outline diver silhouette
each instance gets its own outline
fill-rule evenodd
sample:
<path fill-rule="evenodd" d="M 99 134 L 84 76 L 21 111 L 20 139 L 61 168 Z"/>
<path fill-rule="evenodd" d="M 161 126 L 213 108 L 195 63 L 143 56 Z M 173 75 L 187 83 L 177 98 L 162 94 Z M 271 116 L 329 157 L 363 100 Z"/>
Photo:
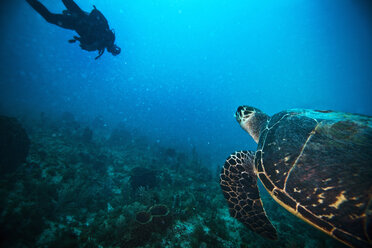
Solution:
<path fill-rule="evenodd" d="M 80 42 L 80 46 L 83 50 L 92 51 L 98 51 L 98 56 L 94 59 L 98 59 L 104 52 L 106 47 L 108 52 L 115 56 L 119 54 L 121 50 L 118 46 L 114 44 L 115 40 L 115 34 L 109 27 L 108 22 L 101 12 L 93 5 L 94 9 L 89 13 L 84 11 L 72 0 L 61 0 L 67 9 L 62 12 L 62 14 L 53 14 L 42 4 L 37 0 L 26 0 L 31 6 L 34 9 L 48 22 L 59 26 L 63 28 L 76 31 L 79 36 L 73 36 L 73 39 L 69 40 L 70 43 Z"/>

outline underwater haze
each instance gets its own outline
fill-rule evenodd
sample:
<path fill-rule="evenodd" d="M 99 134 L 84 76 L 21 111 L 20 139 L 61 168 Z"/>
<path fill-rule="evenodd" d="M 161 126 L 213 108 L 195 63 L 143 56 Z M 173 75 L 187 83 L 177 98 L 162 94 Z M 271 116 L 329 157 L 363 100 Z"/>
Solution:
<path fill-rule="evenodd" d="M 61 29 L 44 21 L 25 1 L 15 0 L 2 3 L 1 27 L 3 35 L 1 42 L 1 104 L 3 111 L 45 112 L 52 114 L 67 111 L 74 113 L 78 118 L 85 119 L 100 115 L 111 122 L 124 121 L 130 126 L 136 127 L 159 142 L 169 142 L 186 146 L 195 145 L 214 160 L 221 161 L 229 151 L 246 148 L 251 139 L 239 129 L 233 116 L 237 107 L 244 104 L 254 106 L 270 114 L 289 108 L 329 109 L 364 114 L 372 114 L 372 45 L 371 8 L 367 1 L 348 0 L 338 1 L 224 1 L 168 0 L 146 1 L 77 1 L 83 10 L 90 11 L 93 4 L 103 12 L 117 36 L 116 42 L 124 51 L 117 57 L 106 54 L 95 62 L 96 53 L 81 50 L 78 45 L 66 42 L 76 34 L 70 30 Z M 42 1 L 53 12 L 60 13 L 64 8 L 62 1 Z"/>
<path fill-rule="evenodd" d="M 228 216 L 228 208 L 218 184 L 217 174 L 229 154 L 238 150 L 256 150 L 257 144 L 236 122 L 234 114 L 239 105 L 251 105 L 271 115 L 290 108 L 333 110 L 372 116 L 372 3 L 366 0 L 234 0 L 75 0 L 83 10 L 90 12 L 94 5 L 105 15 L 116 36 L 116 43 L 122 50 L 120 55 L 114 57 L 107 51 L 96 61 L 97 53 L 84 51 L 79 46 L 68 42 L 76 33 L 48 23 L 23 0 L 2 0 L 0 4 L 0 114 L 17 118 L 30 137 L 31 147 L 24 169 L 20 168 L 16 180 L 2 181 L 1 201 L 4 205 L 1 235 L 9 236 L 0 242 L 9 247 L 66 247 L 300 247 L 337 247 L 341 244 L 293 217 L 282 217 L 288 215 L 264 193 L 263 198 L 270 202 L 265 209 L 279 227 L 280 243 L 266 240 L 251 232 Z M 160 206 L 169 208 L 155 234 L 150 234 L 138 217 Z M 60 0 L 40 0 L 52 13 L 61 13 L 65 8 Z M 17 220 L 33 216 L 18 231 L 13 233 Z M 26 181 L 34 192 L 25 192 L 26 185 Z M 131 140 L 122 144 L 121 134 Z M 289 218 L 288 223 L 280 224 L 280 218 Z M 67 188 L 76 189 L 71 195 L 66 194 Z M 42 208 L 42 213 L 34 213 L 34 208 Z M 138 233 L 148 234 L 148 238 L 140 238 Z M 122 158 L 126 148 L 128 160 Z M 28 230 L 36 230 L 30 234 L 24 235 Z M 77 198 L 86 200 L 72 203 Z M 23 207 L 24 211 L 10 210 Z M 85 177 L 75 174 L 86 173 Z M 94 164 L 93 168 L 83 166 Z M 96 196 L 102 199 L 90 200 Z"/>

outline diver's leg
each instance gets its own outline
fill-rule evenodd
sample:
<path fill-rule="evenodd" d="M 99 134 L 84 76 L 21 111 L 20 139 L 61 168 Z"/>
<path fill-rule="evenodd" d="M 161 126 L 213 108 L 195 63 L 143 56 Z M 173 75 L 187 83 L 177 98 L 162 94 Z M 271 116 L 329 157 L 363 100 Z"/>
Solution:
<path fill-rule="evenodd" d="M 63 3 L 68 10 L 72 12 L 76 13 L 80 15 L 84 15 L 84 11 L 72 0 L 62 0 Z"/>
<path fill-rule="evenodd" d="M 38 1 L 36 0 L 26 0 L 34 10 L 36 10 L 46 21 L 51 22 L 53 18 L 53 14 L 43 5 Z"/>
<path fill-rule="evenodd" d="M 74 30 L 74 21 L 72 16 L 70 16 L 59 14 L 54 14 L 50 12 L 47 8 L 38 1 L 36 0 L 26 0 L 30 5 L 33 9 L 34 9 L 48 22 L 59 26 L 63 28 L 70 29 Z"/>

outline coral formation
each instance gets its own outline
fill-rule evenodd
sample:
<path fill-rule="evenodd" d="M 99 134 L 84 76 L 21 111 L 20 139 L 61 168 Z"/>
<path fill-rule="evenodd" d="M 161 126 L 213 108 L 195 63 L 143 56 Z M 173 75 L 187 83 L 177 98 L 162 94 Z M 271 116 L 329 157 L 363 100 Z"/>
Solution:
<path fill-rule="evenodd" d="M 169 214 L 169 210 L 167 206 L 163 205 L 155 205 L 151 207 L 149 211 L 152 216 L 165 216 Z"/>
<path fill-rule="evenodd" d="M 136 214 L 136 221 L 141 224 L 146 224 L 152 221 L 152 217 L 151 213 L 145 211 L 141 211 Z"/>
<path fill-rule="evenodd" d="M 15 171 L 25 160 L 27 156 L 29 151 L 30 141 L 26 132 L 17 120 L 17 119 L 4 116 L 0 116 L 0 175 L 11 172 Z"/>
<path fill-rule="evenodd" d="M 18 167 L 16 175 L 10 173 L 0 180 L 0 247 L 160 247 L 164 248 L 183 247 L 214 247 L 218 248 L 253 247 L 340 247 L 340 244 L 305 224 L 278 206 L 264 190 L 261 196 L 270 218 L 279 231 L 279 240 L 274 242 L 266 240 L 255 234 L 246 230 L 243 226 L 230 216 L 214 173 L 215 168 L 204 163 L 195 147 L 191 152 L 177 150 L 168 146 L 164 147 L 149 142 L 132 134 L 120 141 L 120 135 L 131 133 L 127 130 L 115 131 L 110 132 L 109 128 L 101 118 L 97 119 L 92 123 L 78 123 L 72 115 L 66 113 L 62 119 L 54 120 L 42 114 L 43 121 L 25 123 L 31 142 L 29 154 L 24 164 Z"/>
<path fill-rule="evenodd" d="M 131 175 L 130 179 L 130 183 L 133 189 L 137 189 L 140 187 L 150 188 L 150 189 L 155 187 L 158 185 L 158 181 L 156 171 L 143 167 L 136 167 L 131 170 L 130 175 Z"/>

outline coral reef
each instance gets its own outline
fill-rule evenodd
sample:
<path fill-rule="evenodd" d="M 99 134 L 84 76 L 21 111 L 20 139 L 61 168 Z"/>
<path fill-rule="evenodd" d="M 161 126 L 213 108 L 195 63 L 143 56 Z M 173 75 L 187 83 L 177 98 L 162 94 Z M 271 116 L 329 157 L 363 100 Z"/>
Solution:
<path fill-rule="evenodd" d="M 155 205 L 151 207 L 149 211 L 152 216 L 167 216 L 169 214 L 169 210 L 167 206 L 163 205 Z"/>
<path fill-rule="evenodd" d="M 155 187 L 158 186 L 158 181 L 156 173 L 156 171 L 149 169 L 145 167 L 136 167 L 131 170 L 130 175 L 130 183 L 133 189 L 135 190 L 139 188 L 139 187 L 150 188 L 150 189 Z"/>
<path fill-rule="evenodd" d="M 148 212 L 144 211 L 141 211 L 136 214 L 136 221 L 140 224 L 146 224 L 152 221 L 152 214 Z"/>
<path fill-rule="evenodd" d="M 0 181 L 0 247 L 144 247 L 174 248 L 181 247 L 230 247 L 341 247 L 342 245 L 289 214 L 275 203 L 269 195 L 263 191 L 262 197 L 266 211 L 279 232 L 279 241 L 266 240 L 248 230 L 230 216 L 215 174 L 215 166 L 205 165 L 195 147 L 190 153 L 167 146 L 163 147 L 136 136 L 124 127 L 109 130 L 102 118 L 95 119 L 93 123 L 78 123 L 72 114 L 65 113 L 61 119 L 53 120 L 43 114 L 40 120 L 25 124 L 31 141 L 29 153 L 25 163 L 18 166 L 16 175 L 11 173 L 5 175 Z"/>

